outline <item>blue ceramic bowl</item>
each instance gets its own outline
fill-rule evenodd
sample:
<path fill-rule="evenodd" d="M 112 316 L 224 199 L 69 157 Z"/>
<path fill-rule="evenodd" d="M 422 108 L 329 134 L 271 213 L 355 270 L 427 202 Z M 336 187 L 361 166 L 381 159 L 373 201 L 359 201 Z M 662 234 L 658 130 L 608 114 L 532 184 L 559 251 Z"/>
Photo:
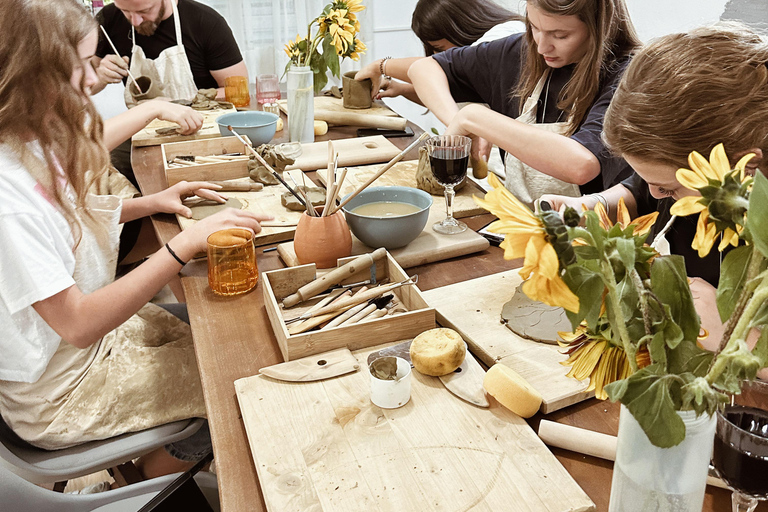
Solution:
<path fill-rule="evenodd" d="M 399 186 L 371 187 L 364 190 L 343 207 L 347 222 L 353 234 L 365 244 L 374 248 L 384 247 L 388 249 L 393 249 L 405 246 L 419 236 L 427 222 L 432 201 L 431 195 L 419 189 Z M 362 216 L 351 211 L 364 204 L 382 202 L 400 202 L 412 204 L 420 209 L 416 212 L 401 216 L 384 217 Z"/>
<path fill-rule="evenodd" d="M 216 119 L 220 132 L 222 136 L 233 136 L 232 132 L 227 128 L 230 124 L 238 134 L 247 136 L 250 140 L 254 148 L 271 141 L 275 134 L 277 121 L 279 116 L 272 113 L 260 111 L 240 111 L 222 115 Z"/>

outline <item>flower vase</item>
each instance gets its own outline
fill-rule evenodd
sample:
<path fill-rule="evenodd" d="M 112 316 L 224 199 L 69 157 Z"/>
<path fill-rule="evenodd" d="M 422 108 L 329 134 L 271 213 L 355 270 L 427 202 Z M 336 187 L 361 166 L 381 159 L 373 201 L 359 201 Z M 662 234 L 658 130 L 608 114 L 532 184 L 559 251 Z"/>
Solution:
<path fill-rule="evenodd" d="M 639 424 L 629 411 L 622 404 L 620 416 L 616 458 L 614 466 L 609 508 L 609 512 L 653 511 L 658 512 L 700 512 L 702 508 L 716 425 L 716 418 L 705 414 L 697 417 L 694 411 L 677 412 L 685 424 L 685 438 L 679 445 L 669 448 L 660 448 L 652 445 Z"/>
<path fill-rule="evenodd" d="M 289 140 L 293 142 L 310 143 L 314 142 L 314 87 L 313 72 L 309 66 L 292 66 L 287 73 L 288 115 L 288 122 Z"/>

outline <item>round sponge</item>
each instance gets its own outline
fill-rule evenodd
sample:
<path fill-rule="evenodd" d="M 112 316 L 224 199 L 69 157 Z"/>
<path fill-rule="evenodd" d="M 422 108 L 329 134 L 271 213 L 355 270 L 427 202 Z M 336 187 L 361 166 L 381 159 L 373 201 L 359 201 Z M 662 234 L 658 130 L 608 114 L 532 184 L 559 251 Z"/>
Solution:
<path fill-rule="evenodd" d="M 436 328 L 424 332 L 415 337 L 410 348 L 411 361 L 415 369 L 423 374 L 433 376 L 440 376 L 449 374 L 458 368 L 463 361 L 466 353 L 466 346 L 461 336 L 455 330 L 444 328 Z"/>
<path fill-rule="evenodd" d="M 534 415 L 540 408 L 542 401 L 541 395 L 516 372 L 502 363 L 498 363 L 489 369 L 485 376 L 483 384 L 486 391 L 491 395 L 502 405 L 523 418 L 528 418 Z"/>

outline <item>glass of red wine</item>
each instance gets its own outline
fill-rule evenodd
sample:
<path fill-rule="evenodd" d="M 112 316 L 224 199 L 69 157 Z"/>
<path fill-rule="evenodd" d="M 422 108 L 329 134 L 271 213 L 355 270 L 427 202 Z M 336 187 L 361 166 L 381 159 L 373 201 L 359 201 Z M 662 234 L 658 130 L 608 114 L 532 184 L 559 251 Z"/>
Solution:
<path fill-rule="evenodd" d="M 453 217 L 453 200 L 455 195 L 454 186 L 462 182 L 466 176 L 471 146 L 471 139 L 465 136 L 455 135 L 443 135 L 430 138 L 426 142 L 432 173 L 436 180 L 445 187 L 446 212 L 447 216 L 444 220 L 433 225 L 433 230 L 439 233 L 451 235 L 460 233 L 466 230 L 467 226 Z"/>
<path fill-rule="evenodd" d="M 732 511 L 737 512 L 753 512 L 757 506 L 759 500 L 768 500 L 768 411 L 753 406 L 732 404 L 725 407 L 723 411 L 717 413 L 717 423 L 713 455 L 713 464 L 718 474 L 733 491 L 732 498 Z M 759 386 L 759 383 L 753 383 L 751 387 Z"/>

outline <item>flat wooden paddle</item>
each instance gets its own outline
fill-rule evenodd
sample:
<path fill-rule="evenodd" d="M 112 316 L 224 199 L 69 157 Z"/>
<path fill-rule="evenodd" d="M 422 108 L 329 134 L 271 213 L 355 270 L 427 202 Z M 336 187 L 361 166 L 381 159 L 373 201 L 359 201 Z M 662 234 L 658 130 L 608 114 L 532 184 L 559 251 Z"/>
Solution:
<path fill-rule="evenodd" d="M 360 368 L 358 361 L 347 348 L 343 348 L 263 368 L 259 369 L 260 374 L 279 380 L 295 382 L 308 382 L 326 379 L 355 371 Z"/>

